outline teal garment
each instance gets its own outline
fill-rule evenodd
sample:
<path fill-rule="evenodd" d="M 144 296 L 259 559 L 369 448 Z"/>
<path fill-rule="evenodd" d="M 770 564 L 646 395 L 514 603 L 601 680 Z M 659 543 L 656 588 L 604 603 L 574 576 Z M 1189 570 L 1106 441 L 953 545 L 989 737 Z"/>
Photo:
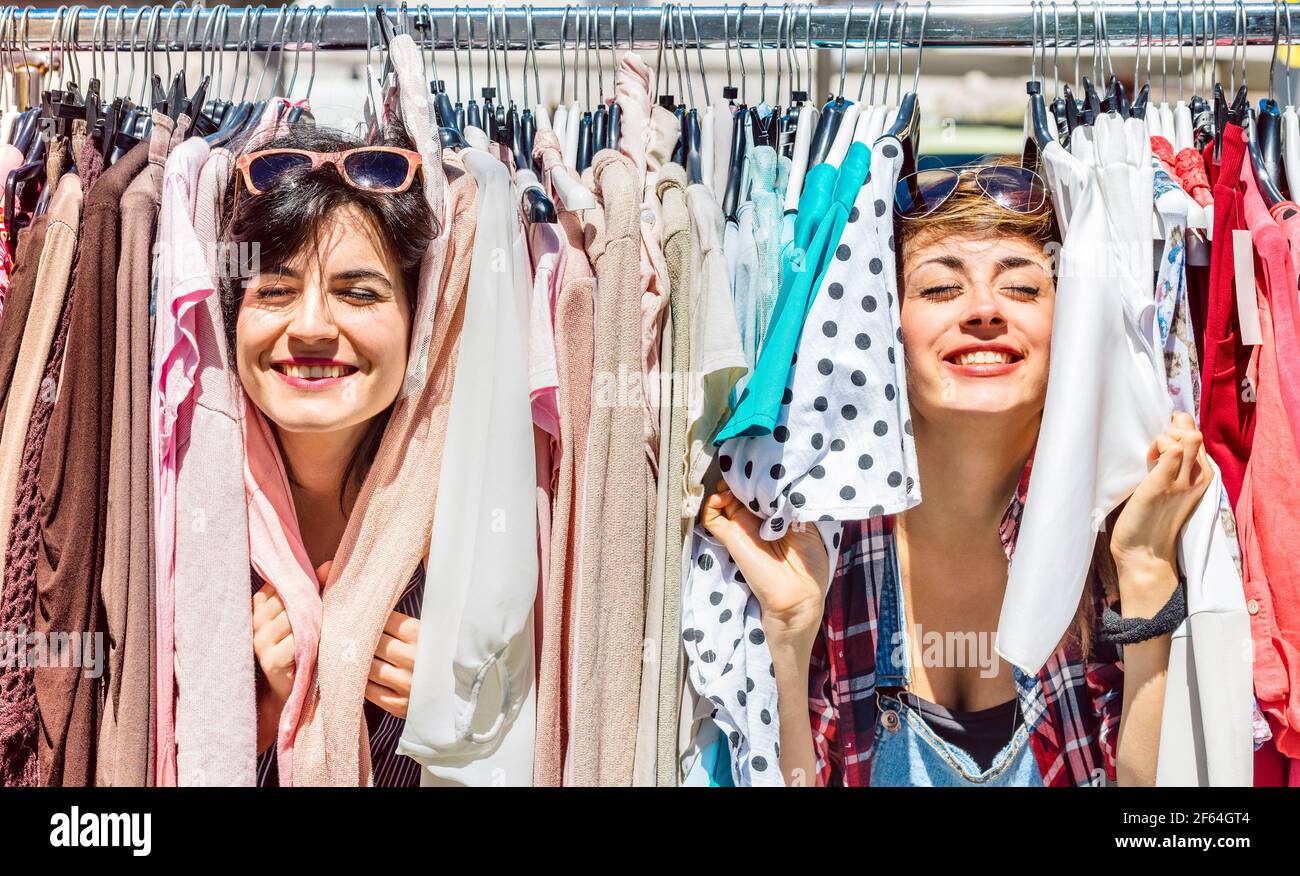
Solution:
<path fill-rule="evenodd" d="M 795 222 L 794 239 L 782 254 L 781 286 L 755 367 L 729 421 L 715 436 L 715 446 L 736 436 L 756 436 L 768 434 L 775 428 L 788 378 L 808 310 L 835 253 L 854 202 L 867 177 L 870 161 L 870 147 L 856 141 L 850 148 L 840 169 L 823 163 L 808 171 Z"/>

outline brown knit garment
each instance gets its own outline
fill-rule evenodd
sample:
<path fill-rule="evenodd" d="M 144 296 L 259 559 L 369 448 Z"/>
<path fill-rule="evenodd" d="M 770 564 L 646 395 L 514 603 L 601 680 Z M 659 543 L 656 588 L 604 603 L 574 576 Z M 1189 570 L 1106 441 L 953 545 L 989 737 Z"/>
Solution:
<path fill-rule="evenodd" d="M 75 280 L 70 286 L 46 363 L 42 383 L 29 423 L 24 447 L 6 556 L 2 612 L 5 619 L 4 629 L 15 629 L 10 618 L 30 631 L 36 626 L 37 567 L 41 533 L 42 502 L 39 485 L 41 465 L 48 429 L 58 393 L 57 388 L 69 335 L 70 319 L 76 296 Z M 3 674 L 4 706 L 18 705 L 21 715 L 3 714 L 5 740 L 3 765 L 5 784 L 34 785 L 42 781 L 41 765 L 36 758 L 39 713 L 34 671 L 25 667 L 18 671 L 8 670 Z M 92 185 L 102 165 L 97 152 L 90 150 L 92 156 L 80 167 L 83 187 Z M 16 727 L 12 720 L 16 717 L 22 722 Z"/>

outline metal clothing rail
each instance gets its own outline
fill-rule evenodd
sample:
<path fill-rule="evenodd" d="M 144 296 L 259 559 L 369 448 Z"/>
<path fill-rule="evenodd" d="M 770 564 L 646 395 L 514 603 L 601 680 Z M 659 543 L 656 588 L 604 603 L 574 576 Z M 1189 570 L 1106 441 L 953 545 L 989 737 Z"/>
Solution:
<path fill-rule="evenodd" d="M 1206 45 L 1208 37 L 1219 46 L 1287 44 L 1288 26 L 1285 2 L 1161 2 L 1144 3 L 1058 2 L 966 5 L 868 2 L 830 6 L 802 4 L 758 3 L 701 6 L 685 4 L 671 12 L 677 47 L 711 49 L 789 46 L 828 49 L 898 46 L 916 48 L 922 33 L 925 48 L 1012 48 L 1038 45 L 1127 47 Z M 283 48 L 360 49 L 381 44 L 373 8 L 290 7 L 231 7 L 212 29 L 208 24 L 221 7 L 187 7 L 179 3 L 169 7 L 82 7 L 78 12 L 6 6 L 8 25 L 0 36 L 0 49 L 27 50 L 222 50 Z M 447 50 L 472 45 L 476 49 L 487 47 L 489 14 L 495 15 L 497 48 L 572 49 L 580 36 L 584 47 L 658 49 L 665 26 L 664 7 L 594 6 L 433 7 L 407 3 L 404 12 L 411 32 L 426 49 Z M 391 4 L 384 8 L 395 22 L 404 11 Z"/>

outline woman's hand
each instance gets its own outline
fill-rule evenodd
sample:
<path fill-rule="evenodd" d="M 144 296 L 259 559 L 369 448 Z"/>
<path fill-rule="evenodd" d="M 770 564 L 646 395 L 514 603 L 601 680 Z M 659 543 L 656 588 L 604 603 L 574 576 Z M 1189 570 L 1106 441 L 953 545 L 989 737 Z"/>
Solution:
<path fill-rule="evenodd" d="M 389 617 L 373 658 L 365 691 L 365 698 L 390 713 L 402 719 L 406 718 L 409 705 L 420 620 L 393 610 Z"/>
<path fill-rule="evenodd" d="M 1172 415 L 1170 427 L 1155 439 L 1148 452 L 1148 473 L 1126 502 L 1111 532 L 1111 550 L 1119 577 L 1121 605 L 1127 616 L 1150 617 L 1164 605 L 1172 594 L 1167 582 L 1171 578 L 1177 580 L 1176 544 L 1179 533 L 1214 477 L 1200 432 L 1190 414 L 1178 412 Z M 1151 592 L 1145 582 L 1161 582 L 1160 592 Z"/>
<path fill-rule="evenodd" d="M 270 692 L 282 708 L 292 688 L 295 669 L 295 646 L 290 622 L 282 600 L 272 585 L 268 581 L 252 596 L 253 618 L 253 645 L 256 658 L 265 678 Z"/>
<path fill-rule="evenodd" d="M 702 510 L 702 522 L 706 529 L 726 547 L 759 602 L 765 630 L 769 636 L 788 637 L 811 644 L 821 623 L 829 574 L 827 550 L 816 526 L 792 525 L 779 540 L 767 541 L 760 534 L 761 520 L 731 493 L 724 480 L 714 494 L 707 499 Z"/>

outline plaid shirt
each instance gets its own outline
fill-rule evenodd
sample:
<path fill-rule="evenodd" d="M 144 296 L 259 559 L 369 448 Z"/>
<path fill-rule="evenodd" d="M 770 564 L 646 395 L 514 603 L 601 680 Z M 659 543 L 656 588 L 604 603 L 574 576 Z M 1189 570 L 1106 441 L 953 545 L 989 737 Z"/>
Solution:
<path fill-rule="evenodd" d="M 824 785 L 868 786 L 876 724 L 876 660 L 879 603 L 884 586 L 893 586 L 898 571 L 892 517 L 845 523 L 837 569 L 828 593 L 822 629 L 813 648 L 810 675 L 810 714 L 818 763 L 818 783 Z M 1014 668 L 1018 696 L 1044 786 L 1099 785 L 1115 780 L 1115 748 L 1122 702 L 1122 665 L 1119 647 L 1096 642 L 1086 659 L 1074 637 L 1069 635 L 1037 675 L 1030 676 Z M 1011 559 L 1031 469 L 1027 464 L 1016 493 L 1003 516 L 1000 531 L 1003 548 Z M 1104 598 L 1095 587 L 1098 618 Z"/>

